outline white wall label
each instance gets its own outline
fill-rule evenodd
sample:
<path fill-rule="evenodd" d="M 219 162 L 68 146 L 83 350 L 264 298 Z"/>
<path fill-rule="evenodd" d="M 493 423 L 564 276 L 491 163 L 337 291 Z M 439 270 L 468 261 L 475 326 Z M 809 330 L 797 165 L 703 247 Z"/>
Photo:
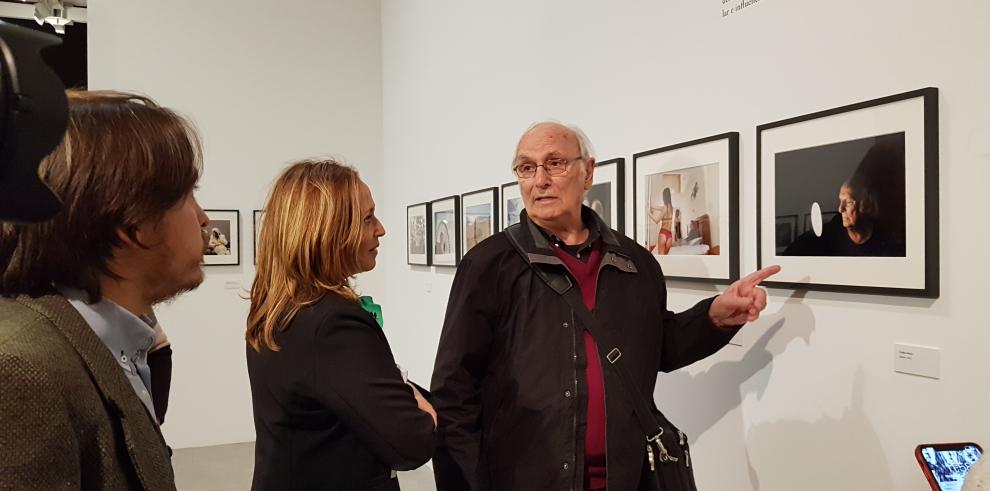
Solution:
<path fill-rule="evenodd" d="M 900 343 L 895 343 L 894 350 L 894 368 L 896 372 L 916 375 L 936 379 L 940 379 L 940 348 L 919 346 Z"/>

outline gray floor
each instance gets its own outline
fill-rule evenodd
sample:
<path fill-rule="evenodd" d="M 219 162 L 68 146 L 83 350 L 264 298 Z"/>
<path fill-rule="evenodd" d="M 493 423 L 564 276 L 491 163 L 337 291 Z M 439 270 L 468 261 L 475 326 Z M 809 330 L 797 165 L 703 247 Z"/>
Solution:
<path fill-rule="evenodd" d="M 177 488 L 181 491 L 237 491 L 250 489 L 253 468 L 254 446 L 253 442 L 196 448 L 179 449 L 175 451 L 172 460 L 176 478 Z M 400 485 L 403 491 L 436 491 L 431 468 L 426 465 L 414 471 L 399 473 Z"/>

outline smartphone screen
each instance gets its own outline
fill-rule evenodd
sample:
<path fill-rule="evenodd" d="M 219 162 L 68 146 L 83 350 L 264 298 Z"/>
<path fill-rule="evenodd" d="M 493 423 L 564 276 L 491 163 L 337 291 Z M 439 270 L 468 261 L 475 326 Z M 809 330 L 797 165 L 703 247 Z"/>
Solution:
<path fill-rule="evenodd" d="M 960 491 L 970 467 L 981 457 L 981 450 L 977 447 L 969 444 L 959 448 L 939 448 L 935 446 L 922 446 L 920 452 L 928 468 L 936 480 L 941 491 Z"/>

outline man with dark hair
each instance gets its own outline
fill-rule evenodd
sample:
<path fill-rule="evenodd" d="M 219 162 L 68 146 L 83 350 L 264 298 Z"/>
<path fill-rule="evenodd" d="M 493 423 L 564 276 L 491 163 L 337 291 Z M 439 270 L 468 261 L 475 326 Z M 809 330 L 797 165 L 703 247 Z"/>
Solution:
<path fill-rule="evenodd" d="M 0 394 L 0 489 L 173 489 L 175 485 L 168 452 L 157 419 L 147 353 L 163 341 L 154 328 L 153 305 L 199 285 L 203 279 L 201 263 L 207 217 L 192 195 L 202 167 L 197 133 L 186 119 L 146 98 L 117 92 L 69 92 L 69 124 L 62 143 L 42 161 L 38 174 L 65 205 L 52 221 L 36 224 L 2 224 L 0 232 Z"/>

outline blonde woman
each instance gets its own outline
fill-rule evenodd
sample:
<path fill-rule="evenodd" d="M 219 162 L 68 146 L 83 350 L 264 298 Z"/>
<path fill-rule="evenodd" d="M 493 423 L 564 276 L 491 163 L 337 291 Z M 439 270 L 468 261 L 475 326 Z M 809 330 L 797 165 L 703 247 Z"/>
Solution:
<path fill-rule="evenodd" d="M 350 283 L 351 276 L 375 268 L 379 238 L 386 233 L 375 215 L 375 205 L 370 192 L 355 170 L 332 161 L 302 161 L 289 166 L 276 181 L 267 202 L 259 242 L 257 274 L 251 290 L 251 304 L 247 327 L 247 363 L 251 386 L 257 437 L 253 489 L 399 490 L 393 471 L 414 469 L 432 458 L 436 413 L 415 387 L 404 382 L 381 327 L 381 313 L 368 297 L 359 297 Z"/>

